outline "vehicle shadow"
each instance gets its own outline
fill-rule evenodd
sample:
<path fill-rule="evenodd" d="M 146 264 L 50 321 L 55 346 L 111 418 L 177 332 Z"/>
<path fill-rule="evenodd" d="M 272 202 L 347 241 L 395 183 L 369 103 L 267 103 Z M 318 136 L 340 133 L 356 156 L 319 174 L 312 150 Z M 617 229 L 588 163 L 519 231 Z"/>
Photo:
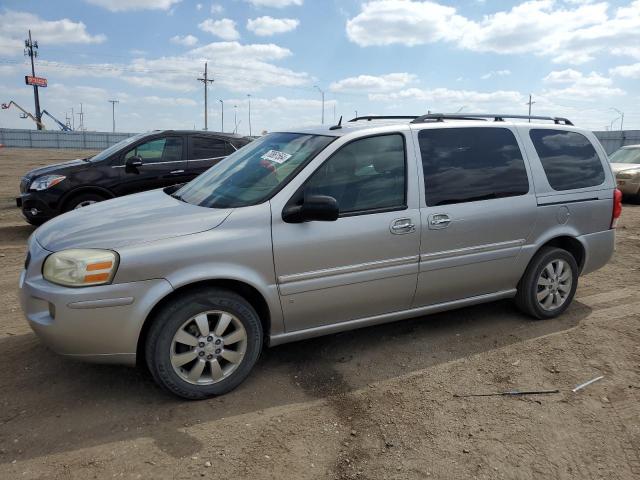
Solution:
<path fill-rule="evenodd" d="M 592 310 L 578 301 L 559 319 L 537 322 L 517 312 L 510 301 L 502 301 L 290 344 L 266 350 L 249 378 L 236 390 L 225 396 L 198 402 L 186 402 L 171 396 L 155 386 L 149 375 L 140 369 L 78 363 L 64 359 L 48 351 L 32 333 L 0 339 L 0 353 L 5 365 L 16 367 L 0 369 L 0 464 L 114 442 L 146 437 L 153 439 L 158 448 L 176 458 L 196 454 L 202 447 L 199 440 L 186 433 L 183 427 L 274 407 L 328 397 L 358 389 L 371 383 L 393 378 L 443 363 L 576 327 Z"/>

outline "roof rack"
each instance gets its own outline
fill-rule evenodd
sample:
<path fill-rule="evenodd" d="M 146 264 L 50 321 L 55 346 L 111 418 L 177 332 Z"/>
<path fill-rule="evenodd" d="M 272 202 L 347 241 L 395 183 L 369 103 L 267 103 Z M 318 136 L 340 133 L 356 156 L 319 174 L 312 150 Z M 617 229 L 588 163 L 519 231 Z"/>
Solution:
<path fill-rule="evenodd" d="M 552 121 L 556 124 L 562 124 L 572 126 L 572 122 L 566 118 L 560 117 L 538 116 L 521 115 L 499 114 L 461 114 L 431 113 L 414 118 L 410 123 L 423 123 L 427 121 L 436 121 L 440 122 L 446 119 L 451 120 L 467 120 L 488 119 L 493 118 L 494 121 L 499 122 L 509 119 L 540 120 L 547 120 Z"/>
<path fill-rule="evenodd" d="M 356 122 L 362 120 L 368 120 L 366 121 L 386 119 L 393 120 L 407 119 L 412 120 L 418 119 L 420 117 L 417 115 L 393 116 L 368 115 L 370 116 L 358 116 L 348 121 L 351 122 Z"/>

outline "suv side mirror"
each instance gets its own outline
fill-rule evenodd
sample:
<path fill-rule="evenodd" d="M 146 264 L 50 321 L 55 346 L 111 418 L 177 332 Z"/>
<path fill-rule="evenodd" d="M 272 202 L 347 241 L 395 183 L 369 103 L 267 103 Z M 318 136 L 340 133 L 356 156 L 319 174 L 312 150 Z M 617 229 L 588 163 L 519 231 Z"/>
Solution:
<path fill-rule="evenodd" d="M 143 166 L 143 161 L 141 157 L 139 156 L 134 156 L 127 158 L 125 162 L 125 166 L 126 170 L 131 171 L 129 170 L 134 170 Z"/>
<path fill-rule="evenodd" d="M 304 198 L 303 205 L 293 205 L 285 207 L 282 214 L 283 220 L 288 223 L 301 223 L 307 221 L 334 221 L 338 219 L 339 215 L 339 207 L 336 199 L 330 196 L 318 195 L 312 195 Z"/>

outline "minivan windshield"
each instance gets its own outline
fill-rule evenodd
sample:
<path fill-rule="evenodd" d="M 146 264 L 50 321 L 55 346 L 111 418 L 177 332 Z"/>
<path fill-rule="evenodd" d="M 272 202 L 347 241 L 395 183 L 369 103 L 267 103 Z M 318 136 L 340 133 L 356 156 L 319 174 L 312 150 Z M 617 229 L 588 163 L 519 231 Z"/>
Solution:
<path fill-rule="evenodd" d="M 619 163 L 636 164 L 640 164 L 640 148 L 623 148 L 618 150 L 610 156 L 610 163 Z"/>
<path fill-rule="evenodd" d="M 224 208 L 239 207 L 257 204 L 267 199 L 284 185 L 309 161 L 335 139 L 336 137 L 296 133 L 272 133 L 258 139 L 235 152 L 175 192 L 173 196 L 191 204 L 213 208 Z"/>
<path fill-rule="evenodd" d="M 100 161 L 110 157 L 114 153 L 118 151 L 124 147 L 131 144 L 136 141 L 142 137 L 147 134 L 138 134 L 131 137 L 129 137 L 111 146 L 94 156 L 88 159 L 92 162 Z"/>

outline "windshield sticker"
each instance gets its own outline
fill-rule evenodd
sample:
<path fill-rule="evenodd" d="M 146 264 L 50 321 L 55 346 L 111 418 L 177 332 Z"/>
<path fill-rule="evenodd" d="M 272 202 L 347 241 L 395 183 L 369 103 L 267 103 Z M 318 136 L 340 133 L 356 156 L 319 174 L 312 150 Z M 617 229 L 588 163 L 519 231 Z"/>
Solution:
<path fill-rule="evenodd" d="M 280 151 L 274 150 L 270 150 L 262 156 L 260 158 L 264 160 L 268 160 L 276 163 L 281 164 L 287 161 L 292 155 Z"/>

